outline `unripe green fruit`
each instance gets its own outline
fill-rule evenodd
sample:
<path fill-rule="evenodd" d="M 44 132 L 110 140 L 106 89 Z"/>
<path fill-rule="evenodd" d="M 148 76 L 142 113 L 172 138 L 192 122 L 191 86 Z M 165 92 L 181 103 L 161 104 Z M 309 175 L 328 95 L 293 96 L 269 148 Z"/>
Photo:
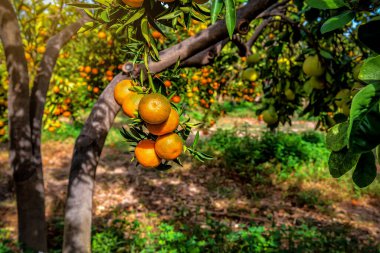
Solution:
<path fill-rule="evenodd" d="M 295 96 L 294 92 L 290 89 L 286 89 L 285 91 L 285 95 L 287 99 L 287 100 L 292 101 L 295 99 Z"/>
<path fill-rule="evenodd" d="M 320 90 L 324 88 L 324 83 L 316 77 L 315 78 L 314 76 L 310 78 L 311 86 L 315 89 L 316 89 Z"/>
<path fill-rule="evenodd" d="M 251 68 L 248 68 L 243 71 L 243 79 L 245 80 L 252 81 L 250 82 L 255 81 L 258 79 L 259 75 L 257 71 L 255 69 Z"/>
<path fill-rule="evenodd" d="M 348 89 L 343 89 L 339 91 L 335 97 L 335 103 L 337 106 L 342 108 L 345 104 L 346 106 L 348 101 L 349 103 L 350 98 L 350 90 Z"/>
<path fill-rule="evenodd" d="M 255 54 L 249 55 L 247 58 L 247 63 L 250 64 L 258 63 L 259 62 L 261 58 L 260 54 L 256 53 Z"/>
<path fill-rule="evenodd" d="M 311 76 L 322 76 L 320 75 L 324 74 L 325 70 L 324 65 L 323 67 L 317 55 L 313 55 L 315 56 L 307 56 L 303 64 L 303 70 L 306 75 Z"/>
<path fill-rule="evenodd" d="M 360 63 L 358 64 L 354 67 L 352 71 L 354 79 L 357 81 L 359 81 L 359 75 L 362 64 L 363 63 Z"/>
<path fill-rule="evenodd" d="M 268 124 L 268 125 L 272 125 L 276 123 L 277 123 L 278 119 L 278 114 L 276 112 L 269 109 L 264 111 L 263 112 L 263 118 L 264 122 Z"/>

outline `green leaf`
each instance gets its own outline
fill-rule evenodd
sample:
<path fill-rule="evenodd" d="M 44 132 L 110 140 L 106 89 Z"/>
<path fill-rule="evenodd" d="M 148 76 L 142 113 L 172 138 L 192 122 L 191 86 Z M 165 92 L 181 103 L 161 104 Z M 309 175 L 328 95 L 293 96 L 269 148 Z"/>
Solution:
<path fill-rule="evenodd" d="M 173 19 L 179 16 L 183 13 L 181 10 L 177 10 L 172 12 L 171 12 L 165 15 L 158 18 L 156 19 L 158 20 L 169 19 Z"/>
<path fill-rule="evenodd" d="M 232 34 L 233 35 L 236 23 L 236 14 L 235 1 L 233 0 L 224 0 L 224 1 L 226 8 L 225 20 L 227 28 L 229 35 L 230 38 L 232 38 Z"/>
<path fill-rule="evenodd" d="M 380 162 L 380 145 L 378 145 L 376 149 L 376 157 L 379 164 Z"/>
<path fill-rule="evenodd" d="M 358 76 L 360 80 L 367 82 L 371 82 L 380 80 L 380 55 L 378 56 L 369 58 L 366 60 L 364 62 L 361 68 L 360 69 L 359 76 Z"/>
<path fill-rule="evenodd" d="M 368 153 L 363 153 L 360 158 L 353 173 L 352 178 L 354 182 L 358 187 L 363 188 L 371 184 L 375 179 L 377 175 L 377 171 L 374 154 L 371 152 L 366 152 Z"/>
<path fill-rule="evenodd" d="M 223 0 L 215 0 L 212 2 L 211 11 L 211 22 L 213 25 L 216 21 L 224 5 L 224 4 Z"/>
<path fill-rule="evenodd" d="M 341 14 L 337 16 L 332 17 L 325 22 L 322 26 L 321 28 L 321 32 L 322 34 L 338 29 L 342 28 L 354 18 L 355 16 L 354 12 L 350 11 L 346 11 Z"/>
<path fill-rule="evenodd" d="M 127 25 L 139 19 L 144 15 L 145 11 L 144 7 L 143 9 L 142 7 L 141 9 L 132 15 L 124 24 L 125 25 Z"/>
<path fill-rule="evenodd" d="M 380 38 L 380 29 L 378 29 L 380 26 L 380 20 L 371 20 L 371 21 L 365 24 L 359 26 L 358 31 L 358 37 L 360 41 L 372 50 L 379 54 L 380 54 L 380 42 L 379 44 Z"/>
<path fill-rule="evenodd" d="M 199 140 L 199 132 L 198 130 L 194 139 L 194 141 L 192 145 L 193 150 L 196 146 Z"/>
<path fill-rule="evenodd" d="M 342 123 L 341 123 L 334 126 L 328 130 L 326 137 L 326 142 L 327 148 L 333 151 L 339 151 L 346 147 L 348 143 L 347 134 L 348 127 L 349 125 L 347 121 Z"/>
<path fill-rule="evenodd" d="M 321 49 L 320 52 L 321 56 L 327 59 L 333 59 L 333 57 L 330 52 L 329 52 L 325 50 Z"/>
<path fill-rule="evenodd" d="M 150 38 L 149 33 L 148 22 L 147 18 L 143 18 L 141 21 L 141 31 L 143 36 L 145 40 L 149 45 L 150 42 Z"/>
<path fill-rule="evenodd" d="M 314 8 L 325 10 L 328 9 L 336 9 L 345 6 L 345 2 L 342 0 L 306 0 L 306 3 L 310 6 Z"/>
<path fill-rule="evenodd" d="M 359 91 L 353 98 L 350 113 L 348 133 L 348 146 L 355 152 L 361 153 L 369 151 L 377 146 L 380 142 L 380 102 L 380 85 L 370 84 Z"/>
<path fill-rule="evenodd" d="M 330 173 L 332 177 L 337 178 L 341 177 L 343 175 L 350 170 L 356 166 L 360 157 L 360 154 L 353 153 L 352 151 L 346 148 L 336 152 L 334 150 L 330 155 L 328 163 Z"/>
<path fill-rule="evenodd" d="M 101 12 L 100 15 L 101 19 L 105 22 L 109 22 L 110 21 L 109 16 L 109 15 L 108 11 L 105 10 Z"/>

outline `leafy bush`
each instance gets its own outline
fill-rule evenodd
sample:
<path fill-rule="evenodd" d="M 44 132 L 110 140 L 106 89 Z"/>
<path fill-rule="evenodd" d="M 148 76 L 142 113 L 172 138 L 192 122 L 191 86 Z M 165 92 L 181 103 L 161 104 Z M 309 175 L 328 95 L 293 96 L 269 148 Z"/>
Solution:
<path fill-rule="evenodd" d="M 328 151 L 325 147 L 324 139 L 322 134 L 308 132 L 299 134 L 293 133 L 272 133 L 268 132 L 263 134 L 260 138 L 252 136 L 247 129 L 242 131 L 224 130 L 219 130 L 203 145 L 206 152 L 212 153 L 221 160 L 226 168 L 237 173 L 243 178 L 249 181 L 260 178 L 264 180 L 266 176 L 273 173 L 277 173 L 279 177 L 286 178 L 294 172 L 304 173 L 304 170 L 309 170 L 323 168 L 327 165 Z"/>
<path fill-rule="evenodd" d="M 268 228 L 256 225 L 241 225 L 235 230 L 221 222 L 211 219 L 207 219 L 205 226 L 194 225 L 190 227 L 185 225 L 175 226 L 171 224 L 162 222 L 155 228 L 148 226 L 144 226 L 136 220 L 131 223 L 118 220 L 124 225 L 116 224 L 97 233 L 93 236 L 93 252 L 158 252 L 162 253 L 171 252 L 185 253 L 214 252 L 295 252 L 345 252 L 349 251 L 364 252 L 376 252 L 380 249 L 379 246 L 370 241 L 364 245 L 358 240 L 349 235 L 349 231 L 345 228 L 336 230 L 330 229 L 319 229 L 303 224 L 299 226 L 287 227 L 289 226 L 275 226 Z M 124 238 L 123 234 L 128 234 Z"/>

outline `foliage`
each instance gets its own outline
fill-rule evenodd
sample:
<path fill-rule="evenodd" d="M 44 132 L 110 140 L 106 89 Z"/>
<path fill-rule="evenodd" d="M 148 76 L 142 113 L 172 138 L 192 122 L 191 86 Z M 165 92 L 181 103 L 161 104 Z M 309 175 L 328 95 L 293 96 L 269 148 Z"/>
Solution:
<path fill-rule="evenodd" d="M 279 132 L 274 134 L 269 132 L 264 134 L 260 138 L 253 136 L 246 128 L 241 131 L 231 130 L 219 130 L 208 140 L 204 144 L 204 149 L 209 152 L 213 152 L 225 165 L 225 168 L 234 172 L 247 181 L 259 183 L 263 180 L 268 180 L 268 175 L 275 173 L 280 177 L 287 178 L 295 172 L 301 172 L 305 170 L 326 166 L 328 152 L 326 148 L 321 134 L 313 132 L 300 134 Z"/>

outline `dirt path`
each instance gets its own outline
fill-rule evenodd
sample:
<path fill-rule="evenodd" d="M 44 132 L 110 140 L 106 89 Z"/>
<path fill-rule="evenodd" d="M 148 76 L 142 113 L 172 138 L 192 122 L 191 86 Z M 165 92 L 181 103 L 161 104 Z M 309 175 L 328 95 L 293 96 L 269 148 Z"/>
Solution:
<path fill-rule="evenodd" d="M 112 148 L 105 148 L 98 168 L 93 208 L 95 223 L 103 223 L 116 214 L 122 212 L 128 212 L 130 219 L 138 218 L 147 222 L 152 222 L 151 213 L 155 213 L 155 219 L 175 219 L 190 223 L 203 223 L 207 213 L 216 219 L 227 220 L 232 224 L 252 222 L 269 225 L 273 223 L 292 225 L 301 222 L 307 222 L 316 226 L 346 227 L 350 229 L 358 237 L 365 239 L 369 237 L 380 242 L 380 200 L 367 196 L 357 199 L 353 199 L 342 191 L 334 179 L 317 182 L 304 182 L 300 184 L 294 184 L 287 182 L 272 186 L 257 186 L 253 188 L 226 172 L 214 163 L 215 166 L 208 166 L 186 161 L 183 168 L 175 168 L 166 173 L 129 166 L 129 155 Z M 72 142 L 48 142 L 43 145 L 43 149 L 45 181 L 47 192 L 47 217 L 62 217 L 67 184 L 69 166 L 73 147 Z M 16 219 L 14 193 L 8 166 L 8 156 L 6 151 L 3 147 L 0 152 L 0 209 L 1 221 L 0 226 L 16 231 Z M 318 196 L 318 203 L 311 206 L 301 202 L 297 194 L 300 190 Z"/>

